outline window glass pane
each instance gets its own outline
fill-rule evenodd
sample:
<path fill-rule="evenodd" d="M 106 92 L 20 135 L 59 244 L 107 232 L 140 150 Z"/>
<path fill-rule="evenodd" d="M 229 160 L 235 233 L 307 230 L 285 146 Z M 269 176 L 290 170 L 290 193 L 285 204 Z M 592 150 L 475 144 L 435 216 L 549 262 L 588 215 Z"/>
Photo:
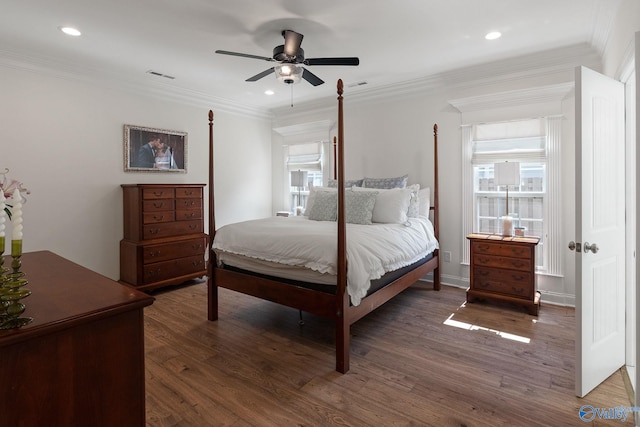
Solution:
<path fill-rule="evenodd" d="M 322 171 L 308 170 L 307 173 L 307 181 L 304 186 L 299 188 L 295 186 L 290 186 L 291 205 L 294 209 L 298 207 L 306 208 L 306 205 L 309 193 L 309 189 L 311 185 L 316 186 L 322 186 L 323 182 L 322 175 Z"/>
<path fill-rule="evenodd" d="M 543 252 L 544 238 L 544 217 L 546 169 L 544 163 L 520 163 L 520 186 L 509 186 L 509 201 L 507 213 L 507 194 L 505 186 L 497 187 L 494 182 L 494 164 L 487 164 L 474 166 L 474 184 L 475 218 L 474 229 L 480 232 L 497 233 L 502 233 L 500 217 L 509 214 L 514 220 L 514 227 L 524 227 L 526 235 L 533 235 L 541 238 L 540 242 L 536 249 L 536 263 L 539 268 L 544 266 Z"/>

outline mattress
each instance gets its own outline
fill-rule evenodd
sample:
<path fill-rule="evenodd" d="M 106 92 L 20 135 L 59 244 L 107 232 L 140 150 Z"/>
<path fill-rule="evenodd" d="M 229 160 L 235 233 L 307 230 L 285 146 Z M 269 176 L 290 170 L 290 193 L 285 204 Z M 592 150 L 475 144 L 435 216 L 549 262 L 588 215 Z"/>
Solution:
<path fill-rule="evenodd" d="M 335 285 L 337 270 L 337 222 L 310 220 L 306 217 L 275 217 L 267 218 L 226 225 L 217 230 L 212 246 L 219 266 L 227 265 L 265 275 L 318 284 Z M 375 224 L 369 225 L 347 224 L 347 289 L 353 305 L 358 305 L 371 288 L 371 282 L 381 278 L 385 274 L 413 264 L 426 257 L 439 247 L 434 235 L 433 226 L 427 217 L 412 218 L 402 224 Z"/>

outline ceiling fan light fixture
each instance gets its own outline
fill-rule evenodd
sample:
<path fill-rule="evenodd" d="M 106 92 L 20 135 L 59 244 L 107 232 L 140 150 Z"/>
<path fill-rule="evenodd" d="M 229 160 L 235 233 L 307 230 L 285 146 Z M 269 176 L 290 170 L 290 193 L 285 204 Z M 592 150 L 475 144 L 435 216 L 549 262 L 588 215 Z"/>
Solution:
<path fill-rule="evenodd" d="M 297 83 L 301 80 L 304 69 L 302 67 L 292 64 L 286 63 L 274 67 L 276 78 L 281 82 L 287 84 L 293 84 Z"/>

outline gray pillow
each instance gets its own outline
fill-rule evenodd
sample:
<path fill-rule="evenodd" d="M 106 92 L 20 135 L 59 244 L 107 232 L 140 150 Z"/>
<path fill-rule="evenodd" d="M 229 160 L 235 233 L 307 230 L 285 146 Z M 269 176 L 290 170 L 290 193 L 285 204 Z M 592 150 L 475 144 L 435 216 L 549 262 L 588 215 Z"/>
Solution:
<path fill-rule="evenodd" d="M 345 188 L 350 188 L 354 186 L 361 187 L 362 187 L 363 183 L 363 179 L 358 179 L 360 180 L 346 180 L 345 183 Z M 337 180 L 335 179 L 329 179 L 328 182 L 327 186 L 331 188 L 337 188 Z"/>
<path fill-rule="evenodd" d="M 308 216 L 310 220 L 323 221 L 337 221 L 337 192 L 333 191 L 319 191 L 316 192 L 313 204 L 309 209 L 309 214 Z"/>
<path fill-rule="evenodd" d="M 346 223 L 368 225 L 372 224 L 373 211 L 375 204 L 378 192 L 373 191 L 369 192 L 356 192 L 348 189 L 345 193 Z"/>
<path fill-rule="evenodd" d="M 400 177 L 384 178 L 369 178 L 365 177 L 363 180 L 363 187 L 368 188 L 385 189 L 402 188 L 406 188 L 407 183 L 408 179 L 408 174 Z"/>

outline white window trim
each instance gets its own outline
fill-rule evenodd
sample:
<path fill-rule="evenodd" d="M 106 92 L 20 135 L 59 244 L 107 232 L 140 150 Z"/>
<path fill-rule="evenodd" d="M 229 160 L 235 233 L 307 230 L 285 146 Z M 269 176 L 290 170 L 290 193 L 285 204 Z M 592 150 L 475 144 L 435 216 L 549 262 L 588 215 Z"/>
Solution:
<path fill-rule="evenodd" d="M 537 117 L 547 117 L 546 141 L 548 153 L 547 188 L 546 218 L 544 230 L 546 236 L 545 255 L 547 268 L 544 275 L 564 276 L 563 248 L 561 226 L 562 193 L 561 186 L 561 146 L 562 100 L 574 87 L 573 83 L 563 84 L 450 100 L 450 104 L 461 112 L 462 184 L 462 239 L 461 264 L 470 265 L 470 249 L 466 236 L 473 232 L 473 174 L 471 162 L 472 152 L 472 130 L 474 124 L 486 122 L 496 122 Z M 555 237 L 549 239 L 550 235 Z"/>

